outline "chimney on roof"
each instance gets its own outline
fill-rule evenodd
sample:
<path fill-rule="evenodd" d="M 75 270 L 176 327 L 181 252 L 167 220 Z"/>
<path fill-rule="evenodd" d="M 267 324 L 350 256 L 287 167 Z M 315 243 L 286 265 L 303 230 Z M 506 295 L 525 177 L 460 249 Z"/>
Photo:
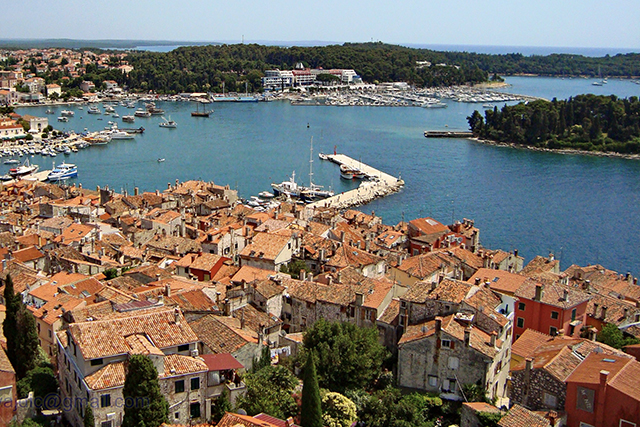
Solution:
<path fill-rule="evenodd" d="M 627 272 L 626 276 L 626 280 L 630 283 L 632 283 L 633 279 L 633 277 L 630 272 Z"/>
<path fill-rule="evenodd" d="M 364 294 L 360 292 L 356 292 L 355 295 L 355 302 L 356 306 L 360 307 L 363 306 L 364 302 Z"/>
<path fill-rule="evenodd" d="M 515 249 L 514 252 L 514 256 L 517 257 L 518 257 L 518 249 Z"/>
<path fill-rule="evenodd" d="M 435 319 L 435 330 L 437 334 L 439 334 L 441 330 L 442 324 L 442 317 L 438 316 Z"/>
<path fill-rule="evenodd" d="M 469 345 L 470 347 L 470 339 L 472 326 L 468 326 L 464 331 L 464 345 L 468 347 Z"/>
<path fill-rule="evenodd" d="M 179 325 L 180 323 L 180 309 L 176 307 L 174 310 L 174 318 L 175 324 Z"/>
<path fill-rule="evenodd" d="M 535 295 L 534 300 L 539 302 L 540 301 L 541 301 L 543 289 L 542 285 L 538 284 L 537 283 L 535 290 Z"/>
<path fill-rule="evenodd" d="M 496 331 L 492 331 L 490 334 L 490 345 L 493 347 L 497 346 L 496 345 L 497 332 Z"/>
<path fill-rule="evenodd" d="M 482 282 L 482 279 L 478 277 L 475 280 L 475 284 L 476 286 L 480 286 Z"/>
<path fill-rule="evenodd" d="M 342 231 L 340 233 L 340 241 L 344 243 L 345 233 L 346 232 Z"/>
<path fill-rule="evenodd" d="M 569 301 L 569 293 L 568 289 L 564 289 L 563 294 L 563 301 L 568 303 Z"/>
<path fill-rule="evenodd" d="M 240 317 L 240 327 L 241 329 L 245 329 L 245 322 L 244 313 L 244 309 L 242 309 Z"/>
<path fill-rule="evenodd" d="M 599 305 L 598 303 L 594 303 L 593 318 L 597 317 L 597 312 Z"/>
<path fill-rule="evenodd" d="M 294 425 L 294 421 L 292 417 L 290 417 L 285 420 L 285 427 L 292 427 Z"/>
<path fill-rule="evenodd" d="M 601 317 L 603 320 L 607 318 L 606 317 L 607 307 L 605 306 L 602 307 L 602 312 Z"/>
<path fill-rule="evenodd" d="M 301 281 L 305 281 L 306 279 L 306 270 L 302 269 L 299 274 L 300 277 L 299 277 Z"/>
<path fill-rule="evenodd" d="M 548 261 L 550 262 L 554 261 L 555 258 L 553 253 L 549 253 L 549 256 Z"/>
<path fill-rule="evenodd" d="M 164 292 L 167 297 L 171 297 L 171 287 L 169 283 L 166 283 L 165 286 Z M 157 276 L 159 276 L 158 274 Z"/>
<path fill-rule="evenodd" d="M 328 273 L 327 278 L 328 286 L 331 286 L 333 283 L 333 277 L 329 274 Z"/>
<path fill-rule="evenodd" d="M 638 279 L 639 278 L 635 277 L 633 279 L 633 284 L 636 285 L 638 284 Z"/>
<path fill-rule="evenodd" d="M 134 196 L 138 196 L 139 194 L 139 189 L 138 187 L 134 187 Z"/>
<path fill-rule="evenodd" d="M 528 395 L 528 391 L 530 383 L 531 372 L 533 363 L 533 359 L 531 358 L 526 358 L 525 363 L 525 382 L 526 392 Z"/>
<path fill-rule="evenodd" d="M 628 316 L 628 308 L 624 308 L 624 315 L 623 319 L 626 321 Z"/>

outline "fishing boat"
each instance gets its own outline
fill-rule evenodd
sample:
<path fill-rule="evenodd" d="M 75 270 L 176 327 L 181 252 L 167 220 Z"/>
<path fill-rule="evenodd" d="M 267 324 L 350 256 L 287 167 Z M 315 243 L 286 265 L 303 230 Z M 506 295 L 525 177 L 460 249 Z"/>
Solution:
<path fill-rule="evenodd" d="M 49 181 L 58 181 L 78 176 L 78 170 L 76 164 L 71 164 L 63 163 L 56 166 L 54 162 L 52 171 L 48 174 L 47 179 Z"/>
<path fill-rule="evenodd" d="M 31 165 L 29 162 L 28 157 L 23 164 L 19 167 L 10 169 L 9 175 L 16 178 L 27 176 L 34 173 L 39 169 L 39 165 Z"/>
<path fill-rule="evenodd" d="M 177 128 L 177 123 L 174 121 L 170 119 L 167 119 L 163 117 L 163 121 L 164 119 L 165 121 L 160 123 L 159 126 L 165 128 Z"/>

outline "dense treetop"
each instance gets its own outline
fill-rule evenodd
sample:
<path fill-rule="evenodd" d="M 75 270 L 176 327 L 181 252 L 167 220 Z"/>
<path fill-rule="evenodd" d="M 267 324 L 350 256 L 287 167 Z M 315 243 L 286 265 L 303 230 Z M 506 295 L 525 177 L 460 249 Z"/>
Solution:
<path fill-rule="evenodd" d="M 598 96 L 589 94 L 576 96 L 559 102 L 555 98 L 551 101 L 539 100 L 486 111 L 484 117 L 476 110 L 468 119 L 470 127 L 475 136 L 493 141 L 554 149 L 569 148 L 590 151 L 613 152 L 627 154 L 640 153 L 640 103 L 637 97 L 631 97 L 627 99 L 620 99 L 615 96 Z"/>

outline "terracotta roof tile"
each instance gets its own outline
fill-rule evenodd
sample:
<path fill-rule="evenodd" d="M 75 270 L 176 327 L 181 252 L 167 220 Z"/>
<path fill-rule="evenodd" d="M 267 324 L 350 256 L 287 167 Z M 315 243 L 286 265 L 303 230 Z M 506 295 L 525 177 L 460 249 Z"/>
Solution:
<path fill-rule="evenodd" d="M 585 292 L 568 286 L 564 286 L 557 284 L 548 283 L 541 285 L 538 281 L 531 279 L 527 279 L 518 289 L 515 293 L 516 297 L 527 299 L 533 301 L 535 297 L 536 289 L 537 284 L 543 286 L 541 302 L 545 304 L 566 309 L 576 306 L 590 299 L 590 295 Z M 565 289 L 568 293 L 568 301 L 565 301 L 564 296 Z"/>
<path fill-rule="evenodd" d="M 190 325 L 200 341 L 215 353 L 232 353 L 249 343 L 258 343 L 258 338 L 257 333 L 249 330 L 242 330 L 240 327 L 240 320 L 234 318 L 211 315 L 206 315 L 195 321 L 190 323 Z"/>
<path fill-rule="evenodd" d="M 550 425 L 549 421 L 543 417 L 517 404 L 515 404 L 510 410 L 498 423 L 498 427 L 549 427 Z"/>
<path fill-rule="evenodd" d="M 476 283 L 476 279 L 480 279 L 480 281 L 486 283 L 488 282 L 491 289 L 500 292 L 513 295 L 526 279 L 526 277 L 521 275 L 502 270 L 498 270 L 486 268 L 480 268 L 468 281 L 469 283 L 474 284 Z"/>
<path fill-rule="evenodd" d="M 195 342 L 198 338 L 188 325 L 181 312 L 178 312 L 178 322 L 176 323 L 173 309 L 157 309 L 147 313 L 128 313 L 127 317 L 70 324 L 68 330 L 79 348 L 85 360 L 127 353 L 132 349 L 125 340 L 125 336 L 138 333 L 147 334 L 159 349 Z"/>

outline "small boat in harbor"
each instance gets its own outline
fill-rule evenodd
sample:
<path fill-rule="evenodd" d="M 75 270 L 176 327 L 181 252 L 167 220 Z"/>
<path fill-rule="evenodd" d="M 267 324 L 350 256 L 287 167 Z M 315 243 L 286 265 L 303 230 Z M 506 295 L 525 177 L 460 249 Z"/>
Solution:
<path fill-rule="evenodd" d="M 10 169 L 9 175 L 16 178 L 24 177 L 34 173 L 39 169 L 39 165 L 31 165 L 29 162 L 28 157 L 23 164 L 17 168 Z"/>
<path fill-rule="evenodd" d="M 47 109 L 45 112 L 45 114 L 54 114 L 55 112 L 51 109 Z"/>
<path fill-rule="evenodd" d="M 68 117 L 64 116 L 60 116 L 56 119 L 60 122 L 67 122 L 69 121 Z"/>
<path fill-rule="evenodd" d="M 270 199 L 275 197 L 275 195 L 274 194 L 267 191 L 263 191 L 258 194 L 259 196 L 260 197 L 264 199 Z"/>
<path fill-rule="evenodd" d="M 62 110 L 60 114 L 61 114 L 61 116 L 69 117 L 73 117 L 75 113 L 73 111 L 69 110 Z"/>
<path fill-rule="evenodd" d="M 167 119 L 163 117 L 163 118 L 165 121 L 160 123 L 159 126 L 165 128 L 177 128 L 177 123 L 174 121 L 170 119 L 168 121 Z"/>
<path fill-rule="evenodd" d="M 100 114 L 102 113 L 100 109 L 95 106 L 90 106 L 87 112 L 89 113 L 87 114 Z"/>
<path fill-rule="evenodd" d="M 344 165 L 340 165 L 340 176 L 342 179 L 349 180 L 353 180 L 355 176 L 356 171 L 353 169 L 343 164 Z"/>
<path fill-rule="evenodd" d="M 201 112 L 199 106 L 201 103 L 202 102 L 198 102 L 196 111 L 192 111 L 191 114 L 192 117 L 209 117 L 213 110 L 209 111 L 206 111 L 204 107 L 203 108 Z"/>
<path fill-rule="evenodd" d="M 139 109 L 134 112 L 134 116 L 137 117 L 143 117 L 148 118 L 146 117 L 151 117 L 151 113 L 142 109 Z"/>
<path fill-rule="evenodd" d="M 4 161 L 4 164 L 18 164 L 20 163 L 19 160 L 15 159 L 8 159 Z"/>
<path fill-rule="evenodd" d="M 135 122 L 135 117 L 132 115 L 126 115 L 122 116 L 122 121 L 124 122 L 131 123 Z"/>
<path fill-rule="evenodd" d="M 54 162 L 53 170 L 48 174 L 47 179 L 49 181 L 57 181 L 66 179 L 74 177 L 77 177 L 78 173 L 77 165 L 73 164 L 63 163 L 56 166 Z"/>
<path fill-rule="evenodd" d="M 159 163 L 165 162 L 165 158 L 158 158 L 157 161 Z"/>

